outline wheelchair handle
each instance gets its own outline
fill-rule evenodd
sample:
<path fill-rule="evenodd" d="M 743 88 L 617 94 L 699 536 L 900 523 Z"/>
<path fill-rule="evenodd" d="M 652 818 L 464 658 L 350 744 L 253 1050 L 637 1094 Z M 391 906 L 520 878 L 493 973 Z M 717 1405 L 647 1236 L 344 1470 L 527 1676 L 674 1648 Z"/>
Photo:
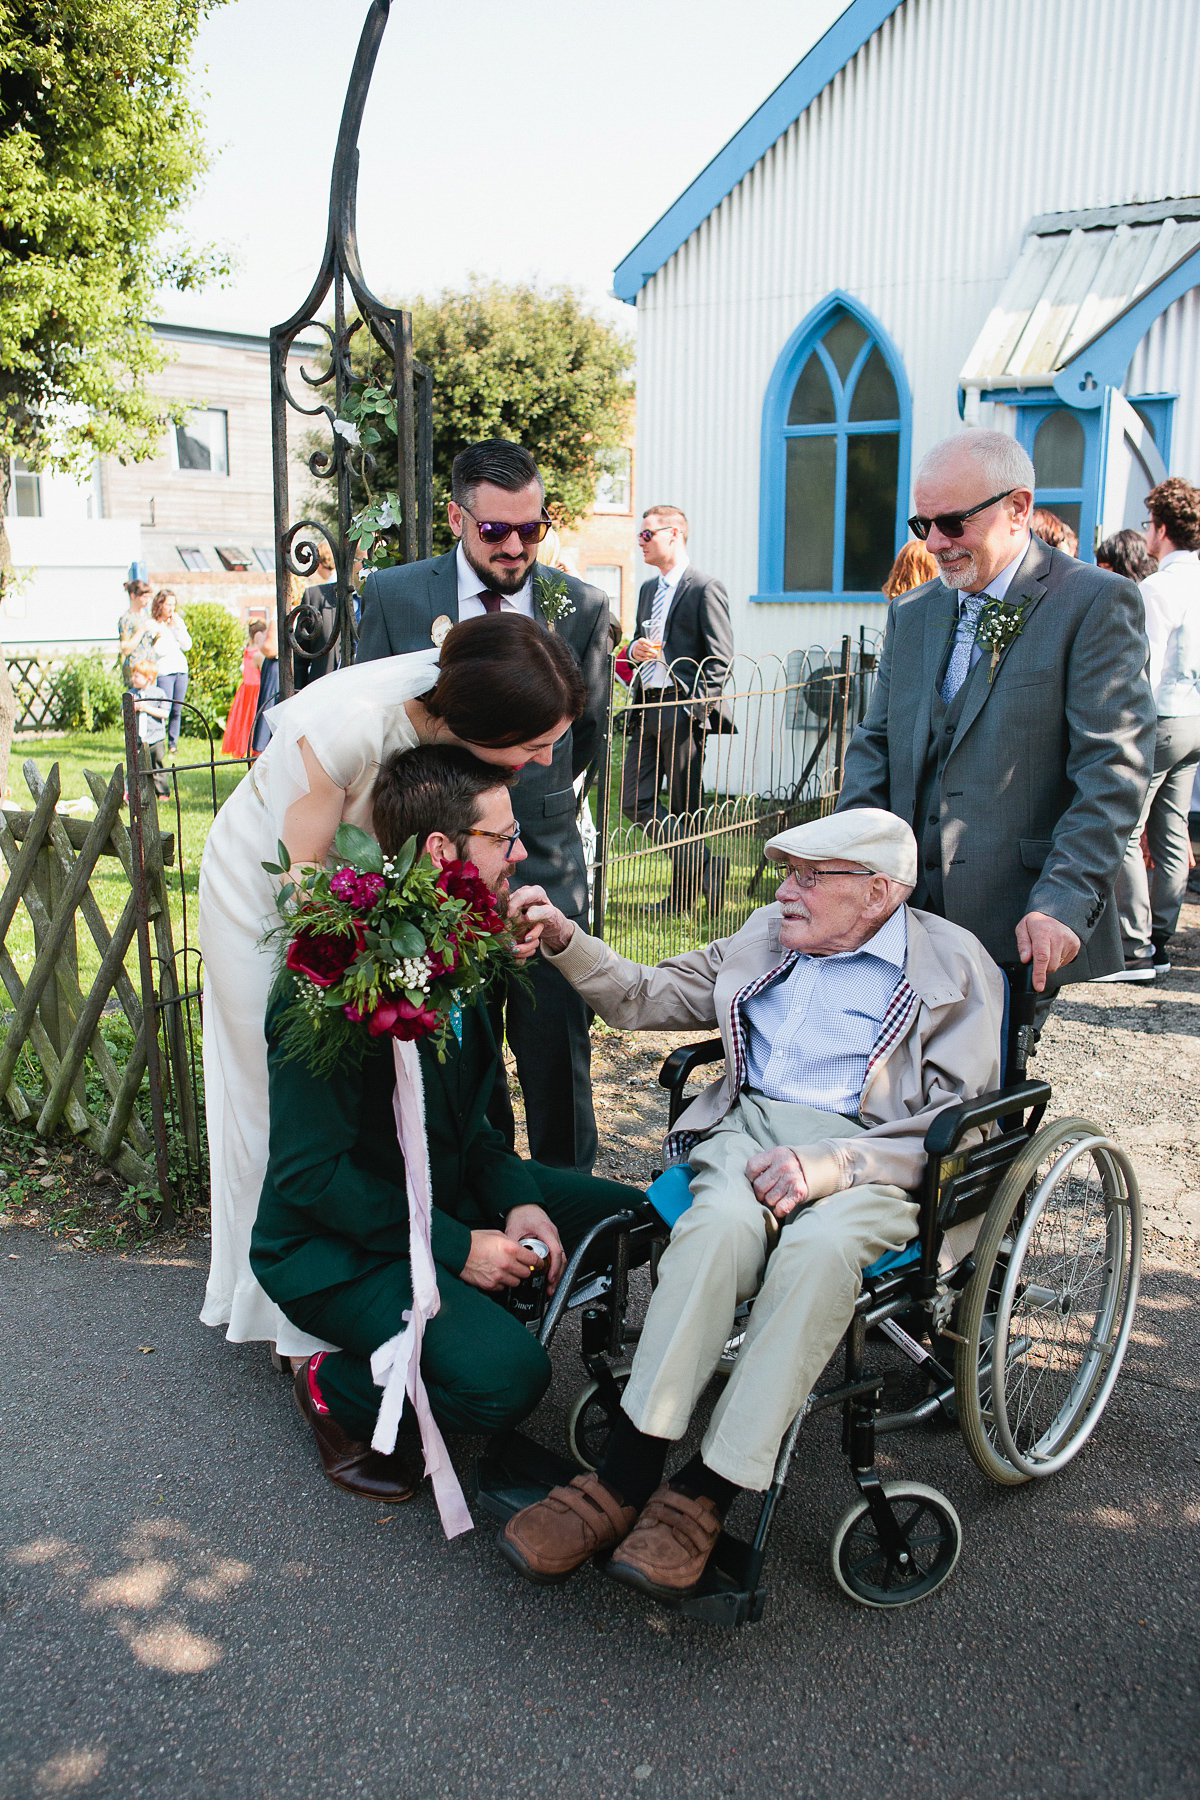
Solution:
<path fill-rule="evenodd" d="M 1050 1085 L 1043 1081 L 1028 1080 L 982 1095 L 971 1101 L 947 1108 L 938 1114 L 925 1134 L 924 1147 L 929 1159 L 950 1155 L 968 1130 L 993 1123 L 997 1119 L 1034 1106 L 1047 1104 L 1053 1095 Z"/>

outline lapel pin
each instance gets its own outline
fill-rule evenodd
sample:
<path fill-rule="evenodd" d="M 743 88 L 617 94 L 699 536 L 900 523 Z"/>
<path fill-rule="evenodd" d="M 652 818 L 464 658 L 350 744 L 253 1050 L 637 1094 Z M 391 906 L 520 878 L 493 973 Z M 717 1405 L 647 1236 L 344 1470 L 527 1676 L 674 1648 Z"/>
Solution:
<path fill-rule="evenodd" d="M 447 615 L 439 615 L 434 621 L 431 627 L 430 637 L 433 644 L 439 651 L 453 627 L 453 623 Z"/>

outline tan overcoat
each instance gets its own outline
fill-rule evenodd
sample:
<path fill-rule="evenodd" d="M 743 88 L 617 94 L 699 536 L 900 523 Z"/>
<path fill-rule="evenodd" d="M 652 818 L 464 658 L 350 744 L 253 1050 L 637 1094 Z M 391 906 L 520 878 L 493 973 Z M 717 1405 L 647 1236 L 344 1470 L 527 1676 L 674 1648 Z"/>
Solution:
<path fill-rule="evenodd" d="M 904 975 L 873 1050 L 860 1102 L 861 1135 L 837 1136 L 837 1115 L 831 1115 L 830 1137 L 797 1150 L 813 1200 L 860 1183 L 888 1183 L 911 1192 L 919 1185 L 924 1169 L 923 1137 L 940 1110 L 999 1087 L 1004 982 L 994 962 L 970 931 L 934 915 L 907 907 L 908 951 Z M 547 957 L 607 1023 L 622 1029 L 677 1030 L 719 1028 L 726 1051 L 726 1073 L 702 1092 L 679 1118 L 672 1134 L 703 1134 L 722 1118 L 736 1099 L 737 1070 L 744 1069 L 743 1031 L 734 1018 L 734 1001 L 789 956 L 780 944 L 781 908 L 773 904 L 758 909 L 736 934 L 652 967 L 628 961 L 578 927 L 566 950 Z"/>

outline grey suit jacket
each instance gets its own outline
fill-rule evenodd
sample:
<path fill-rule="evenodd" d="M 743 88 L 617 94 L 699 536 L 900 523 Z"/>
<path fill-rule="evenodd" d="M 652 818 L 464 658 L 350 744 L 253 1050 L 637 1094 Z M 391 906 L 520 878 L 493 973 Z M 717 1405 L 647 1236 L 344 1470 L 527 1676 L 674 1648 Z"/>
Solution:
<path fill-rule="evenodd" d="M 987 649 L 973 674 L 945 766 L 938 801 L 945 909 L 948 917 L 973 932 L 998 962 L 1016 962 L 1015 925 L 1028 910 L 1043 911 L 1077 932 L 1083 948 L 1057 979 L 1083 981 L 1122 967 L 1122 947 L 1112 888 L 1148 784 L 1156 735 L 1155 709 L 1148 680 L 1143 605 L 1135 583 L 1053 551 L 1035 536 L 1007 594 L 1031 600 L 1021 634 L 1004 650 L 989 683 Z M 930 738 L 933 685 L 957 615 L 957 595 L 938 579 L 892 601 L 875 688 L 864 720 L 850 743 L 838 808 L 877 805 L 912 822 L 920 840 L 925 821 L 916 819 Z"/>
<path fill-rule="evenodd" d="M 558 907 L 572 919 L 582 918 L 587 906 L 586 869 L 577 821 L 577 805 L 573 782 L 602 751 L 609 694 L 609 612 L 607 596 L 600 589 L 546 568 L 540 573 L 565 581 L 576 610 L 558 621 L 556 629 L 580 662 L 587 690 L 586 710 L 555 747 L 553 762 L 547 767 L 528 763 L 513 790 L 514 815 L 522 827 L 522 841 L 529 854 L 520 871 L 521 882 L 541 884 Z M 429 648 L 433 622 L 442 615 L 459 622 L 456 552 L 444 555 L 371 574 L 363 585 L 358 657 L 362 661 Z"/>

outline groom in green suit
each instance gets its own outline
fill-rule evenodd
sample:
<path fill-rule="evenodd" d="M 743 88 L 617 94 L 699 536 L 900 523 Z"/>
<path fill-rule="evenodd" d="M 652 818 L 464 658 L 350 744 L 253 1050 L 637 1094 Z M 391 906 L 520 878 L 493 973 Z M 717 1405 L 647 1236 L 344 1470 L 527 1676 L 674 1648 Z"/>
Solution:
<path fill-rule="evenodd" d="M 360 1067 L 323 1080 L 281 1053 L 280 1016 L 287 996 L 276 990 L 267 1017 L 271 1151 L 249 1255 L 258 1282 L 295 1324 L 339 1349 L 310 1358 L 296 1373 L 296 1402 L 314 1432 L 325 1472 L 337 1485 L 378 1500 L 406 1499 L 414 1485 L 400 1453 L 385 1457 L 369 1448 L 380 1397 L 369 1367 L 372 1352 L 401 1330 L 411 1301 L 406 1174 L 393 1114 L 394 1062 L 388 1037 L 373 1041 Z M 532 1411 L 550 1383 L 550 1361 L 535 1337 L 504 1308 L 503 1300 L 531 1271 L 521 1237 L 537 1237 L 550 1248 L 549 1284 L 556 1285 L 570 1251 L 595 1223 L 645 1199 L 632 1187 L 520 1159 L 485 1117 L 500 1058 L 485 1004 L 465 1007 L 443 1065 L 425 1041 L 420 1045 L 432 1187 L 432 1246 L 442 1304 L 425 1329 L 421 1368 L 432 1411 L 442 1430 L 490 1434 L 514 1425 Z M 505 909 L 509 876 L 525 855 L 512 813 L 510 772 L 479 762 L 463 749 L 423 747 L 392 756 L 380 770 L 373 797 L 375 835 L 388 855 L 413 836 L 436 864 L 469 858 Z M 533 954 L 532 938 L 517 953 Z"/>

